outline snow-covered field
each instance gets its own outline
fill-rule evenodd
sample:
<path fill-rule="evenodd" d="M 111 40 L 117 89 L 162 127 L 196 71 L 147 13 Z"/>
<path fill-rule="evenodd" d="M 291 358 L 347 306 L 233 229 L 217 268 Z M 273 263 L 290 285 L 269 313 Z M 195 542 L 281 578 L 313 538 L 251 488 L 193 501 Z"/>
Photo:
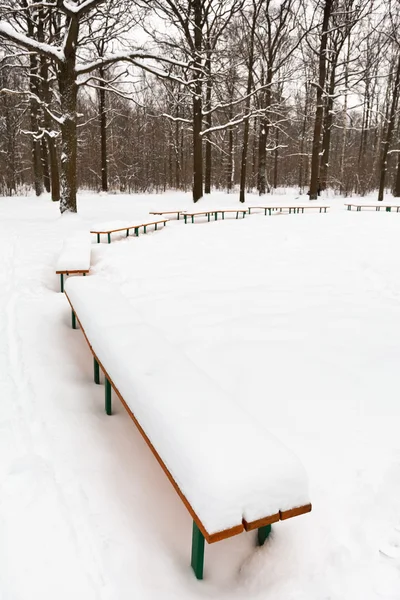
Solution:
<path fill-rule="evenodd" d="M 0 600 L 217 600 L 369 600 L 400 599 L 400 399 L 398 376 L 400 349 L 400 214 L 381 212 L 347 212 L 340 197 L 328 199 L 333 209 L 327 214 L 274 215 L 189 224 L 173 221 L 160 231 L 137 238 L 116 235 L 112 244 L 92 244 L 92 276 L 102 276 L 119 285 L 141 319 L 154 325 L 237 402 L 299 456 L 310 478 L 313 513 L 276 524 L 264 548 L 255 549 L 255 533 L 244 534 L 206 547 L 204 582 L 197 582 L 190 569 L 191 518 L 122 407 L 114 400 L 114 417 L 104 415 L 103 387 L 92 383 L 92 357 L 81 333 L 70 328 L 70 311 L 54 271 L 63 240 L 73 231 L 86 229 L 98 222 L 144 217 L 149 210 L 192 207 L 189 195 L 172 194 L 136 197 L 80 195 L 79 216 L 60 217 L 58 207 L 41 198 L 0 198 Z M 234 206 L 237 198 L 216 194 L 200 206 Z M 294 193 L 272 197 L 276 203 L 294 201 Z"/>

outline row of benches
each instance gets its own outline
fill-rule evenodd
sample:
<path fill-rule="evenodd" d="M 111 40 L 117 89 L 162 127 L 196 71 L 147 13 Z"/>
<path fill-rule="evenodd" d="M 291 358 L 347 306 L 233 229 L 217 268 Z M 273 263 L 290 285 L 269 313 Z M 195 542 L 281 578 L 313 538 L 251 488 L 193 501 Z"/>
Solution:
<path fill-rule="evenodd" d="M 112 415 L 112 389 L 130 416 L 193 519 L 191 565 L 197 579 L 203 579 L 204 551 L 205 542 L 214 543 L 247 531 L 257 530 L 257 543 L 262 545 L 270 533 L 272 524 L 311 511 L 306 472 L 298 458 L 280 442 L 266 431 L 262 423 L 231 401 L 230 397 L 192 363 L 186 355 L 160 335 L 156 329 L 140 320 L 118 287 L 99 277 L 73 278 L 67 281 L 65 293 L 72 311 L 72 328 L 80 326 L 93 356 L 95 383 L 100 384 L 100 368 L 105 377 L 105 413 Z"/>
<path fill-rule="evenodd" d="M 212 217 L 216 221 L 219 215 L 224 219 L 226 213 L 235 213 L 237 220 L 241 214 L 242 218 L 256 210 L 263 210 L 265 215 L 275 212 L 304 213 L 305 210 L 318 210 L 326 213 L 330 207 L 326 205 L 319 205 L 311 203 L 304 205 L 294 205 L 280 206 L 268 204 L 262 205 L 253 205 L 243 209 L 226 208 L 194 211 L 182 210 L 152 211 L 148 214 L 155 216 L 176 215 L 177 220 L 183 217 L 185 224 L 190 220 L 193 224 L 196 216 L 204 216 L 210 221 Z M 90 240 L 87 235 L 66 240 L 57 265 L 56 274 L 60 275 L 60 287 L 62 292 L 64 288 L 64 277 L 70 274 L 79 274 L 86 275 L 90 268 Z M 135 236 L 139 236 L 141 229 L 145 234 L 150 226 L 157 230 L 160 225 L 166 226 L 169 218 L 160 218 L 147 221 L 133 222 L 123 222 L 119 221 L 98 225 L 92 228 L 90 233 L 97 236 L 97 242 L 100 243 L 102 235 L 106 235 L 109 244 L 111 241 L 111 235 L 125 230 L 127 238 L 132 230 Z M 376 204 L 344 203 L 348 210 L 355 208 L 359 211 L 364 208 L 374 208 L 377 212 L 382 208 L 389 212 L 393 209 L 400 211 L 400 205 L 392 205 L 380 203 Z"/>
<path fill-rule="evenodd" d="M 289 215 L 293 212 L 295 214 L 304 213 L 305 210 L 318 209 L 320 213 L 322 212 L 326 213 L 330 207 L 326 205 L 306 204 L 308 205 L 295 205 L 279 206 L 268 204 L 264 205 L 257 205 L 249 206 L 243 209 L 231 208 L 214 209 L 194 211 L 184 210 L 180 211 L 176 210 L 160 211 L 153 211 L 148 214 L 163 216 L 166 215 L 176 215 L 178 221 L 182 216 L 186 225 L 189 219 L 193 224 L 195 216 L 204 216 L 210 221 L 212 217 L 217 220 L 220 213 L 223 220 L 226 213 L 232 213 L 236 214 L 236 220 L 241 215 L 243 219 L 248 214 L 255 210 L 263 210 L 265 215 L 269 214 L 270 215 L 274 212 L 281 212 L 288 211 Z"/>

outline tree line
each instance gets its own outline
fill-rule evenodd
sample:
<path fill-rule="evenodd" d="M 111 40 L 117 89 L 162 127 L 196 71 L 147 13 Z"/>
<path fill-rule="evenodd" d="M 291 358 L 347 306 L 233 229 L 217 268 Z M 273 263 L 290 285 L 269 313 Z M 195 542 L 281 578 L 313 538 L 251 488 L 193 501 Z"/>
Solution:
<path fill-rule="evenodd" d="M 395 0 L 1 0 L 0 11 L 0 193 L 8 196 L 33 187 L 37 196 L 47 190 L 63 211 L 77 211 L 77 188 L 105 191 L 138 192 L 191 189 L 195 202 L 214 189 L 238 191 L 241 203 L 249 190 L 257 190 L 261 196 L 280 186 L 297 186 L 300 192 L 307 191 L 312 200 L 327 187 L 347 196 L 377 190 L 380 201 L 388 189 L 400 197 L 400 125 L 399 112 L 400 70 L 400 4 Z"/>

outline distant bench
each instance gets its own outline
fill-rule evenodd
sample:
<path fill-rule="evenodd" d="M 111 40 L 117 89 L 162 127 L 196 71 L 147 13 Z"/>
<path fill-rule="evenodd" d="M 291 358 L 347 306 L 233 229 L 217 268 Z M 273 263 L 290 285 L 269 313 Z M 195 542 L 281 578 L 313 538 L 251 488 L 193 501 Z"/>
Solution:
<path fill-rule="evenodd" d="M 90 234 L 83 232 L 66 239 L 63 244 L 62 249 L 57 262 L 56 269 L 56 274 L 60 276 L 60 289 L 62 293 L 64 290 L 64 277 L 73 274 L 79 274 L 86 275 L 90 271 L 91 248 L 91 243 Z"/>
<path fill-rule="evenodd" d="M 271 217 L 272 212 L 276 211 L 283 212 L 283 210 L 288 210 L 289 214 L 294 213 L 304 213 L 304 210 L 319 209 L 320 214 L 322 212 L 326 213 L 330 206 L 322 205 L 309 204 L 305 205 L 297 205 L 287 206 L 273 205 L 267 204 L 269 205 L 254 205 L 248 207 L 248 213 L 251 214 L 251 210 L 258 209 L 264 210 L 264 214 L 267 215 L 267 210 Z"/>
<path fill-rule="evenodd" d="M 105 376 L 105 411 L 110 416 L 112 388 L 119 398 L 193 519 L 191 564 L 197 579 L 203 579 L 204 542 L 213 543 L 247 531 L 258 529 L 257 540 L 261 546 L 270 533 L 271 524 L 311 511 L 306 473 L 298 458 L 266 430 L 262 422 L 247 411 L 243 411 L 231 398 L 153 327 L 138 320 L 132 306 L 115 285 L 97 277 L 85 279 L 77 278 L 67 280 L 66 295 L 71 307 L 73 329 L 79 323 L 94 358 L 94 381 L 100 384 L 100 368 Z"/>
<path fill-rule="evenodd" d="M 180 220 L 180 215 L 182 215 L 184 211 L 182 210 L 170 210 L 166 211 L 150 211 L 149 214 L 152 215 L 157 215 L 161 216 L 166 215 L 177 215 L 177 220 Z"/>
<path fill-rule="evenodd" d="M 128 238 L 130 230 L 133 230 L 135 235 L 139 237 L 139 231 L 142 227 L 145 234 L 149 226 L 154 226 L 155 230 L 157 230 L 158 226 L 162 224 L 165 226 L 169 219 L 161 219 L 159 220 L 152 220 L 147 222 L 133 223 L 128 223 L 119 221 L 101 224 L 93 227 L 89 233 L 97 235 L 97 242 L 100 243 L 100 235 L 107 235 L 108 243 L 111 243 L 111 234 L 116 232 L 125 231 Z"/>
<path fill-rule="evenodd" d="M 391 212 L 392 208 L 396 209 L 396 213 L 400 211 L 400 205 L 391 205 L 382 203 L 370 204 L 348 203 L 343 204 L 346 206 L 348 210 L 352 210 L 352 207 L 355 207 L 357 211 L 361 211 L 363 207 L 364 208 L 375 208 L 376 211 L 380 211 L 381 208 L 385 208 L 386 212 Z"/>
<path fill-rule="evenodd" d="M 215 220 L 219 219 L 218 218 L 218 214 L 221 213 L 223 220 L 225 217 L 225 213 L 236 213 L 236 219 L 238 219 L 240 214 L 242 215 L 242 218 L 244 218 L 247 212 L 247 209 L 212 209 L 214 210 L 192 211 L 185 211 L 181 213 L 184 218 L 185 224 L 187 223 L 187 219 L 190 218 L 192 223 L 194 223 L 194 216 L 207 216 L 209 222 L 212 215 L 213 215 Z"/>

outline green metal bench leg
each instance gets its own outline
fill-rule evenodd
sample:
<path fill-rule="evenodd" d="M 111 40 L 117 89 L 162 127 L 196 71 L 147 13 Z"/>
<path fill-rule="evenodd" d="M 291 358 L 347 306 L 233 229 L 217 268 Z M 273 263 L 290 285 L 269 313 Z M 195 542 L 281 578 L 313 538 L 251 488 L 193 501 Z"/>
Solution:
<path fill-rule="evenodd" d="M 137 236 L 138 238 L 139 234 L 139 228 L 135 228 L 134 232 L 135 230 L 135 236 Z"/>
<path fill-rule="evenodd" d="M 97 234 L 97 243 L 100 243 L 100 234 Z"/>
<path fill-rule="evenodd" d="M 208 222 L 210 222 L 210 219 L 211 213 L 209 213 L 207 214 Z"/>
<path fill-rule="evenodd" d="M 259 528 L 257 532 L 257 542 L 259 546 L 262 546 L 270 534 L 271 532 L 271 525 L 267 525 Z"/>
<path fill-rule="evenodd" d="M 265 209 L 265 217 L 267 214 L 267 209 Z"/>
<path fill-rule="evenodd" d="M 144 226 L 143 229 L 143 231 L 146 235 L 147 231 L 147 226 Z M 157 229 L 157 226 L 155 226 L 155 229 Z"/>
<path fill-rule="evenodd" d="M 215 212 L 214 215 L 215 220 L 217 220 L 218 216 L 218 212 Z"/>
<path fill-rule="evenodd" d="M 100 371 L 99 364 L 96 359 L 95 357 L 94 359 L 94 381 L 96 384 L 100 384 Z"/>
<path fill-rule="evenodd" d="M 107 378 L 105 380 L 105 410 L 107 415 L 112 415 L 111 402 L 112 391 L 111 384 Z"/>
<path fill-rule="evenodd" d="M 391 207 L 386 207 L 386 212 L 391 212 Z"/>
<path fill-rule="evenodd" d="M 177 220 L 180 220 L 180 214 L 178 211 L 177 216 Z"/>
<path fill-rule="evenodd" d="M 60 274 L 60 290 L 62 294 L 64 291 L 64 274 Z"/>
<path fill-rule="evenodd" d="M 127 238 L 129 235 L 129 229 L 127 229 L 126 236 Z"/>
<path fill-rule="evenodd" d="M 108 235 L 108 242 L 110 245 L 111 241 L 111 233 L 106 234 Z"/>
<path fill-rule="evenodd" d="M 351 212 L 351 208 L 350 204 L 347 208 L 347 210 L 350 210 Z"/>
<path fill-rule="evenodd" d="M 185 215 L 183 215 L 184 219 L 184 223 L 187 224 L 187 216 Z"/>
<path fill-rule="evenodd" d="M 194 223 L 194 215 L 192 215 L 192 223 Z"/>
<path fill-rule="evenodd" d="M 75 329 L 76 329 L 76 316 L 73 310 L 71 315 L 72 319 L 72 328 Z"/>
<path fill-rule="evenodd" d="M 197 525 L 193 520 L 192 546 L 191 565 L 197 579 L 199 580 L 203 580 L 204 556 L 204 546 L 205 542 L 204 537 Z"/>
<path fill-rule="evenodd" d="M 155 223 L 155 229 L 157 232 L 157 223 Z"/>

